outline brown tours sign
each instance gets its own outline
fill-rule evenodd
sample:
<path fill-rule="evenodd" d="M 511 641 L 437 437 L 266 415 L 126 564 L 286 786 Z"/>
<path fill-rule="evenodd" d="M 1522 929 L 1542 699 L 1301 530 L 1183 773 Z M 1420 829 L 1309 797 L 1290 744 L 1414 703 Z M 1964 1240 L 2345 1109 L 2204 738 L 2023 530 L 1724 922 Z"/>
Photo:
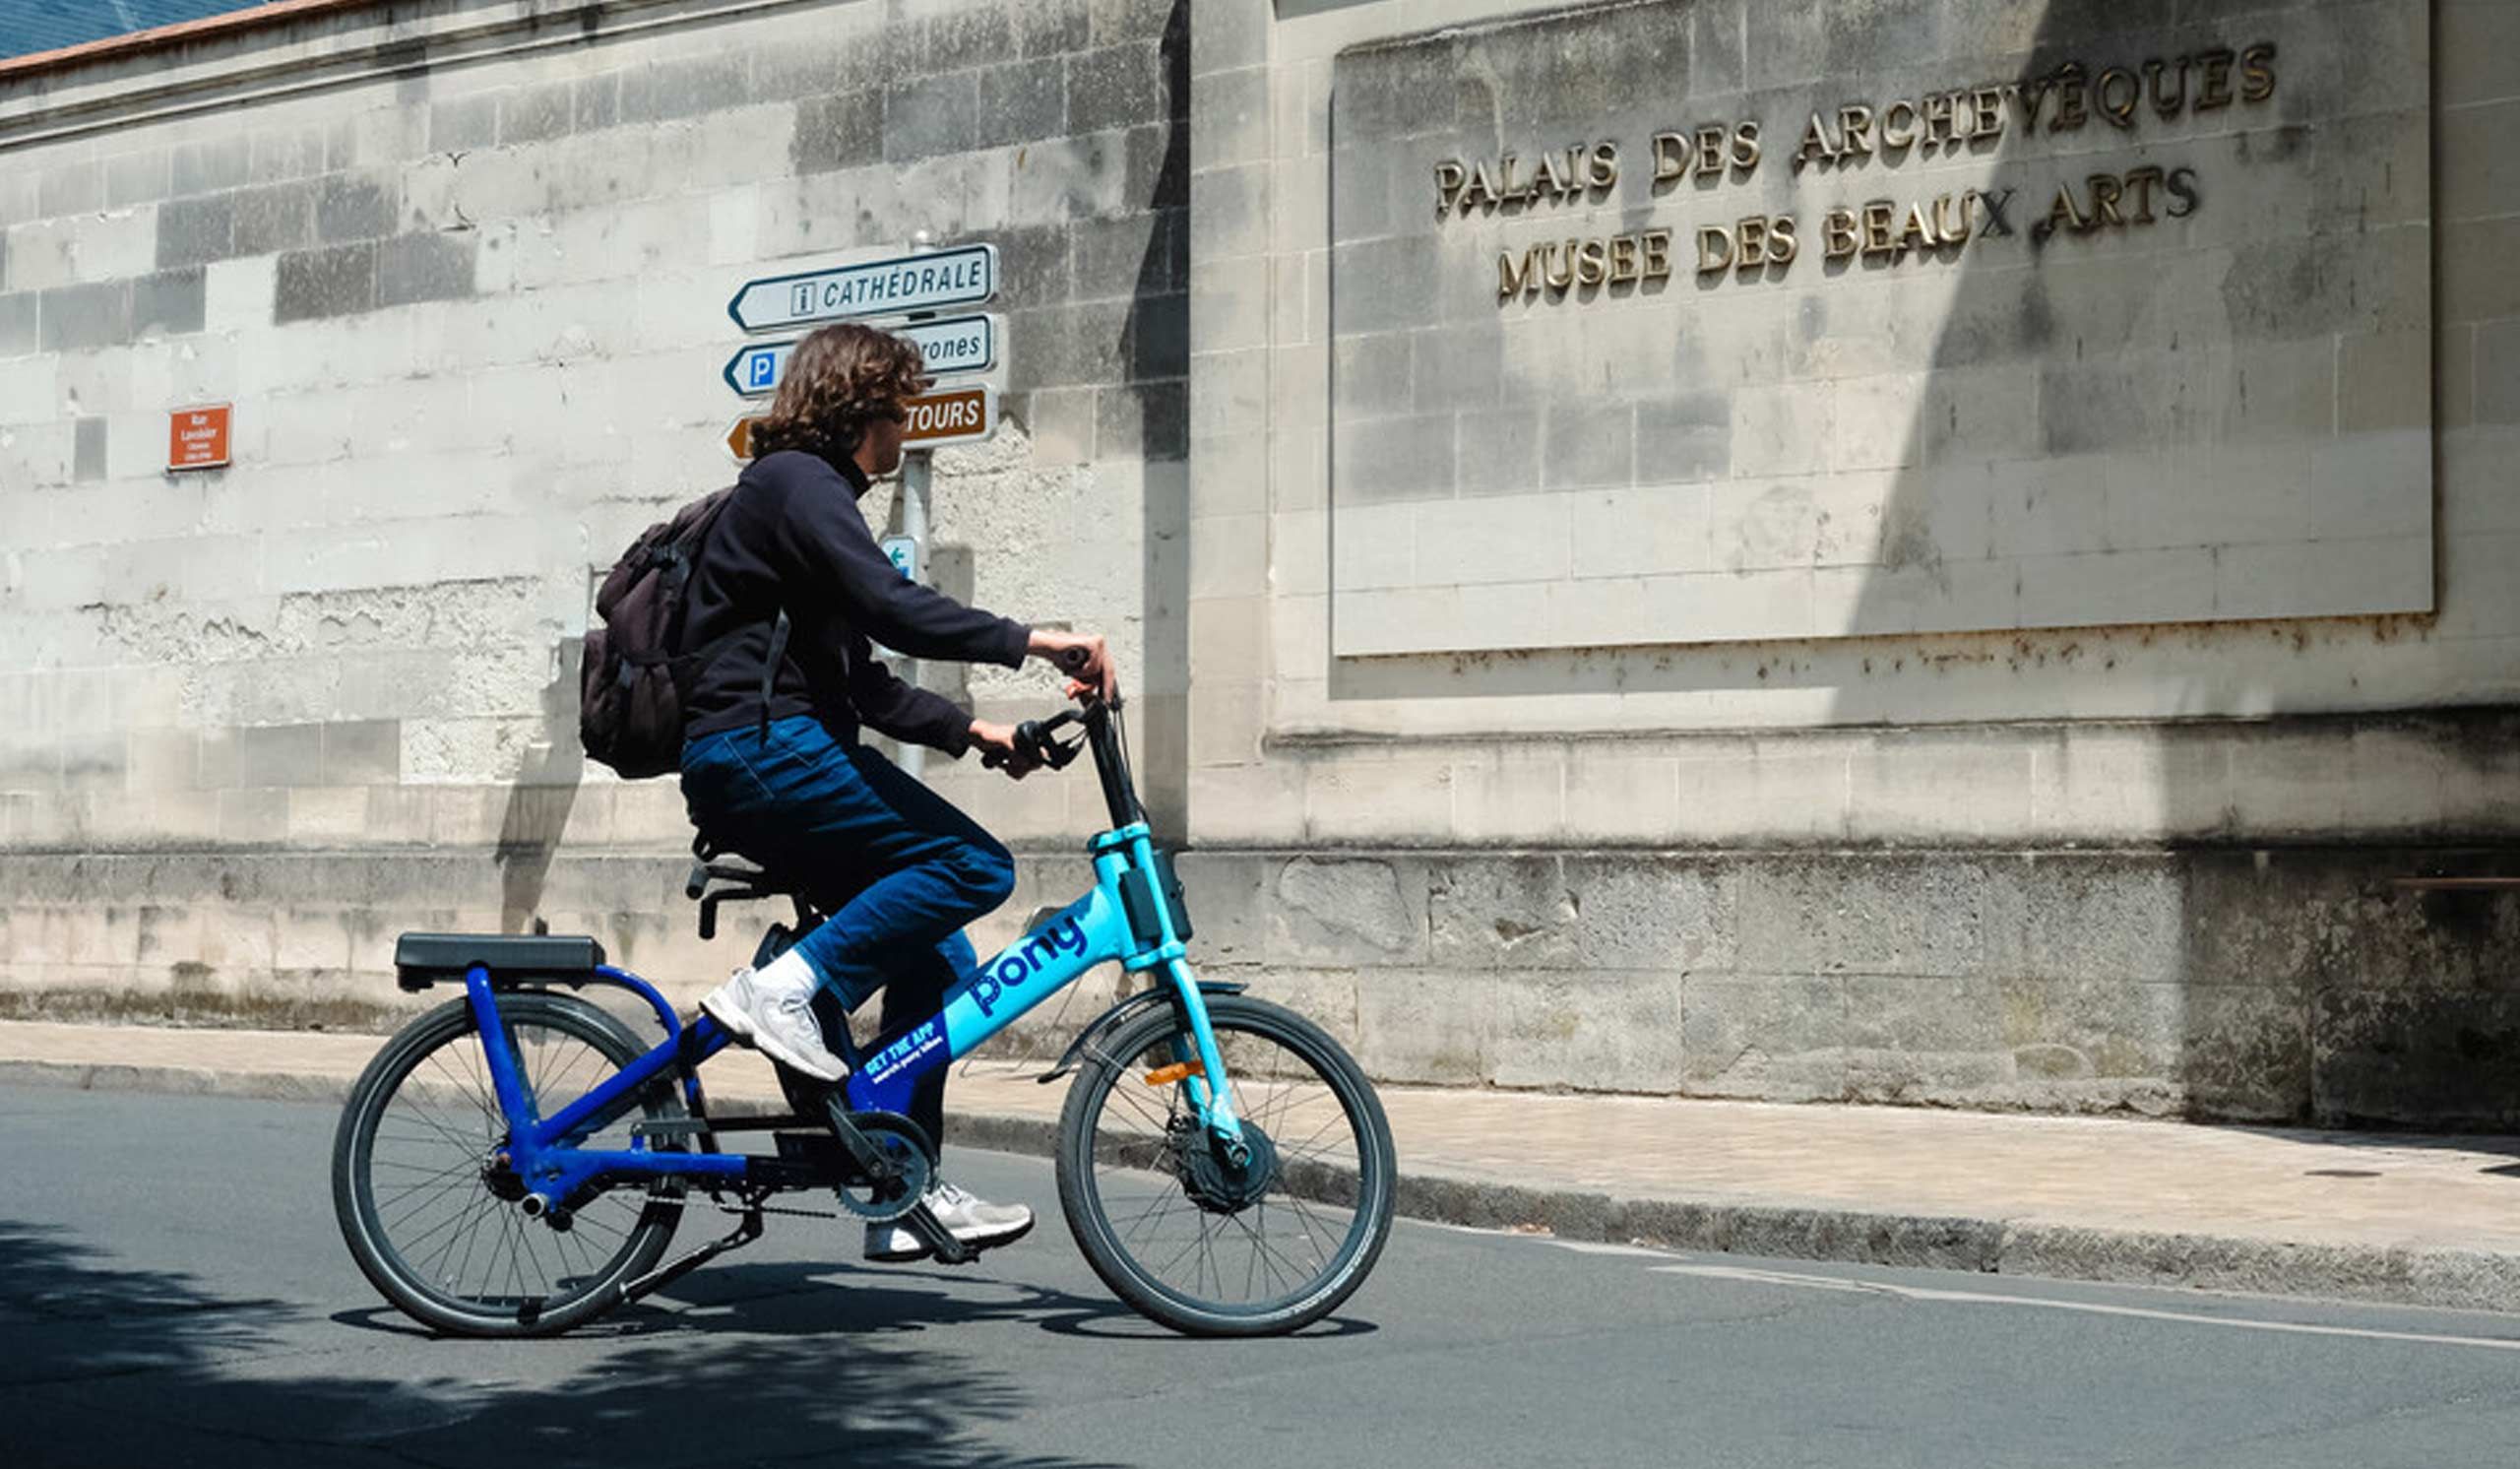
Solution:
<path fill-rule="evenodd" d="M 908 416 L 904 428 L 904 445 L 913 449 L 927 449 L 987 439 L 994 433 L 998 417 L 995 391 L 984 384 L 920 395 L 905 402 Z M 724 437 L 727 449 L 739 461 L 753 458 L 752 432 L 766 418 L 762 415 L 747 415 L 733 420 Z"/>

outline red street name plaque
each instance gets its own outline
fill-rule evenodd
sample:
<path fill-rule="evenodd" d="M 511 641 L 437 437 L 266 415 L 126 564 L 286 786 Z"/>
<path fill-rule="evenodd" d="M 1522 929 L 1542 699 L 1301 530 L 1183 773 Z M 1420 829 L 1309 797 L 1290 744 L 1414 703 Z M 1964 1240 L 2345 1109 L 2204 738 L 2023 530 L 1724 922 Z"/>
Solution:
<path fill-rule="evenodd" d="M 231 405 L 217 405 L 179 409 L 171 412 L 167 468 L 170 472 L 226 466 L 229 462 Z"/>

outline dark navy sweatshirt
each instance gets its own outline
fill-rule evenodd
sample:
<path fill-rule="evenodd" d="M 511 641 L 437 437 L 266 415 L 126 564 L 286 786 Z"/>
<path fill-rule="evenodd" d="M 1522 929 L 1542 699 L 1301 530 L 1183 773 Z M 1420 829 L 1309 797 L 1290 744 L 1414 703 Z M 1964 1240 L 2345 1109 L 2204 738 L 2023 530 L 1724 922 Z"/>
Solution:
<path fill-rule="evenodd" d="M 769 718 L 813 713 L 844 742 L 861 726 L 959 756 L 968 747 L 970 716 L 951 701 L 899 679 L 872 655 L 872 641 L 914 658 L 1021 666 L 1031 636 L 1026 625 L 964 605 L 903 577 L 883 553 L 856 503 L 869 485 L 855 464 L 784 450 L 748 464 L 696 559 L 679 648 L 692 653 L 724 642 L 692 675 L 684 705 L 686 738 L 761 719 L 761 675 L 777 611 L 785 607 L 792 623 L 788 648 L 773 680 Z"/>

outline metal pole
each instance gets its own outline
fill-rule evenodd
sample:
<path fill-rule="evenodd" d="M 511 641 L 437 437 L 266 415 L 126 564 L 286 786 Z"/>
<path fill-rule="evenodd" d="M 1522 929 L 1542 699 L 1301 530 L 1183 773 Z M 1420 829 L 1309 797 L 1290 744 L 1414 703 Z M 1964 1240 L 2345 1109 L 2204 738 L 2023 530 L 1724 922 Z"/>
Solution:
<path fill-rule="evenodd" d="M 912 450 L 904 454 L 900 473 L 901 532 L 913 542 L 914 562 L 922 572 L 925 568 L 931 466 L 931 451 Z M 914 779 L 923 778 L 924 748 L 916 743 L 903 742 L 901 768 Z M 919 681 L 919 661 L 905 655 L 902 661 L 900 677 L 915 687 Z M 921 228 L 914 232 L 911 243 L 914 252 L 925 252 L 935 248 L 931 231 Z"/>
<path fill-rule="evenodd" d="M 931 450 L 911 450 L 904 454 L 900 472 L 901 533 L 912 540 L 916 549 L 917 560 L 923 570 L 925 544 L 928 535 L 928 504 L 931 469 Z M 902 742 L 900 767 L 914 779 L 923 777 L 924 748 L 915 742 Z M 919 680 L 919 661 L 906 655 L 901 659 L 901 678 L 915 686 Z"/>

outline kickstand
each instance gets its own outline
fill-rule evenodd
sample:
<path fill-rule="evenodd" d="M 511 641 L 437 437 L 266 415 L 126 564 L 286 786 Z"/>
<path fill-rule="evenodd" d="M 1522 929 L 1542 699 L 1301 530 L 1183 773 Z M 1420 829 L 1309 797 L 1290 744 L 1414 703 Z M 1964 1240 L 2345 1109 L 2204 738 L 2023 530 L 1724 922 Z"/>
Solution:
<path fill-rule="evenodd" d="M 943 1227 L 925 1203 L 921 1202 L 897 1222 L 928 1248 L 937 1262 L 952 1265 L 967 1264 L 977 1258 L 978 1251 L 972 1249 Z"/>
<path fill-rule="evenodd" d="M 622 1301 L 636 1300 L 676 1280 L 722 1253 L 750 1244 L 759 1239 L 764 1231 L 762 1211 L 756 1204 L 744 1211 L 737 1226 L 724 1237 L 711 1242 L 668 1263 L 621 1287 Z"/>

